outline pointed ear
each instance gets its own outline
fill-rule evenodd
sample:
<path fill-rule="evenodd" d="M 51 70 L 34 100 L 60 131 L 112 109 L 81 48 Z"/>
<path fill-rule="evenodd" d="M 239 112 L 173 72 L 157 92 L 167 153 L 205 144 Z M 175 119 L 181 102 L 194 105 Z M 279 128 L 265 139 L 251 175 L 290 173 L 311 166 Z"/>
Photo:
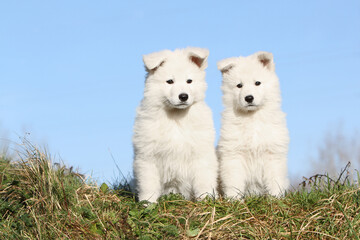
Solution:
<path fill-rule="evenodd" d="M 208 65 L 207 60 L 207 59 L 209 55 L 209 50 L 204 48 L 199 48 L 189 47 L 191 48 L 186 48 L 185 50 L 187 53 L 191 62 L 192 62 L 195 64 L 202 70 L 206 69 L 207 65 Z"/>
<path fill-rule="evenodd" d="M 234 57 L 230 58 L 224 59 L 218 62 L 217 65 L 218 69 L 222 72 L 222 74 L 226 73 L 234 66 L 237 59 L 236 57 Z"/>
<path fill-rule="evenodd" d="M 154 72 L 160 66 L 165 62 L 167 57 L 171 51 L 167 50 L 163 50 L 163 51 L 151 53 L 152 54 L 143 55 L 143 61 L 147 72 Z"/>
<path fill-rule="evenodd" d="M 273 60 L 273 54 L 269 52 L 256 52 L 255 55 L 258 61 L 266 68 L 271 71 L 275 71 L 275 64 Z"/>

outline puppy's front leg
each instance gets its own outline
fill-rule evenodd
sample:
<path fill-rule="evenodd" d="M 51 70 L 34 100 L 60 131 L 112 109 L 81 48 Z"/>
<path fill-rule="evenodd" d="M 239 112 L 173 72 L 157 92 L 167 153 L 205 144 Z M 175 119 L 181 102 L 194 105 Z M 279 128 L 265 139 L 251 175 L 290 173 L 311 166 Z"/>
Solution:
<path fill-rule="evenodd" d="M 233 154 L 229 153 L 223 153 L 220 159 L 220 176 L 223 189 L 225 196 L 229 198 L 239 199 L 243 197 L 245 193 L 246 181 L 248 175 L 245 164 L 245 158 L 241 155 L 237 154 Z"/>
<path fill-rule="evenodd" d="M 156 166 L 153 162 L 149 161 L 149 158 L 143 158 L 137 157 L 134 162 L 134 173 L 138 195 L 140 201 L 145 200 L 152 202 L 156 202 L 159 197 L 160 197 L 162 189 L 161 185 L 160 176 L 159 172 Z"/>
<path fill-rule="evenodd" d="M 289 182 L 287 174 L 287 161 L 286 154 L 278 154 L 270 153 L 267 157 L 266 161 L 265 162 L 264 169 L 265 183 L 269 192 L 271 195 L 279 197 L 284 195 L 289 186 Z"/>
<path fill-rule="evenodd" d="M 217 184 L 218 166 L 218 162 L 215 153 L 213 154 L 208 154 L 201 157 L 197 160 L 195 160 L 194 165 L 193 188 L 194 194 L 196 198 L 204 199 L 207 195 L 217 197 Z"/>

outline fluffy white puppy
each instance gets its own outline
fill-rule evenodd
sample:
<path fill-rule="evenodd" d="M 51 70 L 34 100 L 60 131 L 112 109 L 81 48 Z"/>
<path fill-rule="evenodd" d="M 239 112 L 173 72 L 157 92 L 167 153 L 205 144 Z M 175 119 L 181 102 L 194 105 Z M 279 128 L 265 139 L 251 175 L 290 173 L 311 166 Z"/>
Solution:
<path fill-rule="evenodd" d="M 272 54 L 267 52 L 258 52 L 248 57 L 237 57 L 225 59 L 218 62 L 218 68 L 222 72 L 223 80 L 222 85 L 224 110 L 222 114 L 222 124 L 218 148 L 218 152 L 220 164 L 220 177 L 225 195 L 231 198 L 239 198 L 247 194 L 269 194 L 277 196 L 282 195 L 289 185 L 287 174 L 287 155 L 289 139 L 285 115 L 281 109 L 281 100 L 279 82 L 276 72 Z"/>
<path fill-rule="evenodd" d="M 133 166 L 135 182 L 139 200 L 147 200 L 154 203 L 161 195 L 171 193 L 180 193 L 187 199 L 203 197 L 208 194 L 214 194 L 216 189 L 218 165 L 214 144 L 215 140 L 215 134 L 211 111 L 204 101 L 207 85 L 205 81 L 205 69 L 207 65 L 208 50 L 199 48 L 186 48 L 173 51 L 166 50 L 143 56 L 145 67 L 148 72 L 145 83 L 144 97 L 138 109 L 134 127 L 133 143 L 135 156 Z"/>

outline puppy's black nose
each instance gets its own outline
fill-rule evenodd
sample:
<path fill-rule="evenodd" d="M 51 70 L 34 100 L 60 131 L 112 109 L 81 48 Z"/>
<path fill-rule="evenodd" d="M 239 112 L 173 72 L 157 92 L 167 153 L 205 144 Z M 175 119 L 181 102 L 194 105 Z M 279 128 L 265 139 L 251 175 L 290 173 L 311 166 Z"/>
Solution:
<path fill-rule="evenodd" d="M 249 103 L 252 103 L 254 99 L 255 98 L 251 95 L 249 95 L 245 97 L 245 101 Z"/>
<path fill-rule="evenodd" d="M 180 101 L 183 102 L 187 101 L 188 97 L 188 94 L 184 93 L 181 93 L 179 96 Z"/>

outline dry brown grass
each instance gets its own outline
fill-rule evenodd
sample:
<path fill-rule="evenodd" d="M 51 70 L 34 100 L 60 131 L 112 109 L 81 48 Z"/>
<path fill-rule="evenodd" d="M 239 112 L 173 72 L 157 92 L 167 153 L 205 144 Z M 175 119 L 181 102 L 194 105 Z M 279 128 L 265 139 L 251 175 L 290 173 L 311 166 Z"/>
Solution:
<path fill-rule="evenodd" d="M 88 181 L 81 175 L 62 165 L 52 163 L 50 155 L 28 143 L 18 160 L 10 160 L 2 156 L 0 162 L 0 239 L 359 239 L 360 225 L 360 189 L 358 185 L 347 180 L 345 175 L 335 181 L 323 175 L 305 182 L 306 188 L 287 193 L 285 197 L 280 199 L 269 197 L 248 197 L 242 201 L 233 201 L 226 199 L 207 199 L 197 202 L 186 201 L 180 195 L 169 195 L 161 197 L 158 203 L 145 205 L 141 202 L 136 202 L 134 197 L 121 191 L 122 185 L 113 190 L 104 185 L 100 188 Z"/>

